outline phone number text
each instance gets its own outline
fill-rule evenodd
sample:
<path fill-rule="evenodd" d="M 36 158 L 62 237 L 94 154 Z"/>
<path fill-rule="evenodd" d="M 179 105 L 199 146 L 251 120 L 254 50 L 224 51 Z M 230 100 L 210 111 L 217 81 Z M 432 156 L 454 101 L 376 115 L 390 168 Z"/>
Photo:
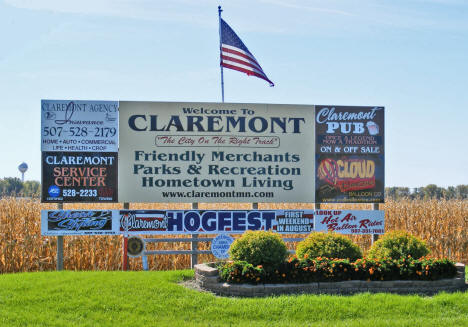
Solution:
<path fill-rule="evenodd" d="M 72 189 L 63 189 L 63 197 L 73 197 L 77 196 L 84 197 L 97 197 L 97 190 L 95 189 L 82 189 L 78 190 Z"/>

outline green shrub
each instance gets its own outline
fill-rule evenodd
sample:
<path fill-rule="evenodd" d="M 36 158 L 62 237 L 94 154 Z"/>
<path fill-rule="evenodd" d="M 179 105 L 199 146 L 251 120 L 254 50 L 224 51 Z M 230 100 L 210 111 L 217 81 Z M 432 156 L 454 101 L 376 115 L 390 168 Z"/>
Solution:
<path fill-rule="evenodd" d="M 374 243 L 368 252 L 367 257 L 371 259 L 382 259 L 386 258 L 397 259 L 406 258 L 409 256 L 415 259 L 418 259 L 428 254 L 429 250 L 426 245 L 425 242 L 414 236 L 404 231 L 394 231 L 384 234 L 379 240 Z"/>
<path fill-rule="evenodd" d="M 351 262 L 362 257 L 362 253 L 359 247 L 346 237 L 335 233 L 313 232 L 307 238 L 300 242 L 298 244 L 296 248 L 296 254 L 300 259 L 307 258 L 314 258 L 321 257 L 332 258 L 349 259 Z"/>
<path fill-rule="evenodd" d="M 274 267 L 286 260 L 288 254 L 286 245 L 279 235 L 271 232 L 261 231 L 246 231 L 241 237 L 234 241 L 229 250 L 230 258 L 236 261 L 245 261 L 254 266 L 261 265 L 269 267 Z"/>

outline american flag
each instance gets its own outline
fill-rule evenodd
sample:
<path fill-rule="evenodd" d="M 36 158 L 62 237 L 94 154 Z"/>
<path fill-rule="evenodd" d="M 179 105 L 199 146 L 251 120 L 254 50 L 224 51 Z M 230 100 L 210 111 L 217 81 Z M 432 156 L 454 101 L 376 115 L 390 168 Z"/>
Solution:
<path fill-rule="evenodd" d="M 227 68 L 235 70 L 263 79 L 268 82 L 270 86 L 274 86 L 274 84 L 266 75 L 258 62 L 242 41 L 227 23 L 222 19 L 220 19 L 221 29 L 221 66 Z"/>

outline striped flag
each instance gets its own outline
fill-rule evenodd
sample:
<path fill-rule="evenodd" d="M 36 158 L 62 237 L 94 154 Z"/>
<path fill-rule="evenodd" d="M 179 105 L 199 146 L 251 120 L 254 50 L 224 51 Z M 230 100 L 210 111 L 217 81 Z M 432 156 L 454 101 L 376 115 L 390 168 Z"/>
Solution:
<path fill-rule="evenodd" d="M 239 71 L 245 73 L 250 76 L 255 76 L 268 82 L 270 86 L 274 86 L 274 84 L 266 75 L 258 62 L 242 41 L 225 21 L 220 18 L 221 29 L 220 33 L 221 41 L 221 66 L 227 68 Z"/>

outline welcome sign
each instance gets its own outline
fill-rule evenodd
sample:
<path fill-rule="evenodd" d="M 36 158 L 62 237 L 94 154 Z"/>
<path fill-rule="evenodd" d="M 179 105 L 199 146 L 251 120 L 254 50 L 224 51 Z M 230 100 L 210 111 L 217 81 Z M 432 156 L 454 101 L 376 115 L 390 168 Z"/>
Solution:
<path fill-rule="evenodd" d="M 119 201 L 124 202 L 315 202 L 314 149 L 314 106 L 258 104 L 140 102 L 120 102 Z"/>

